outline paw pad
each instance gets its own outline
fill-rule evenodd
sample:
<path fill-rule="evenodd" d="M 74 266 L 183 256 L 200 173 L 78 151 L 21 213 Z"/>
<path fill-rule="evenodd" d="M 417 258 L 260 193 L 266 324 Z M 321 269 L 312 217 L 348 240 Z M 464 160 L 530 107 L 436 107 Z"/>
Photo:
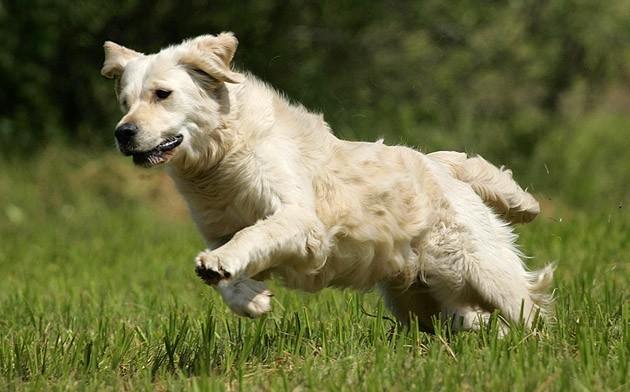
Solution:
<path fill-rule="evenodd" d="M 207 269 L 202 266 L 197 266 L 195 270 L 196 274 L 208 285 L 216 285 L 222 280 L 226 279 L 230 277 L 230 273 L 226 271 L 222 270 L 217 271 L 209 269 Z"/>

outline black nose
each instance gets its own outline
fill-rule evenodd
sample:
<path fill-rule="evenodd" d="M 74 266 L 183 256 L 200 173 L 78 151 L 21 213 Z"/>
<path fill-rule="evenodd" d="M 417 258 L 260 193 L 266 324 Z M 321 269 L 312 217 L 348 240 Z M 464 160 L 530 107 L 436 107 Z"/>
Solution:
<path fill-rule="evenodd" d="M 135 124 L 131 123 L 125 123 L 118 127 L 115 131 L 115 136 L 119 143 L 126 144 L 130 142 L 135 136 L 138 132 L 138 128 Z"/>

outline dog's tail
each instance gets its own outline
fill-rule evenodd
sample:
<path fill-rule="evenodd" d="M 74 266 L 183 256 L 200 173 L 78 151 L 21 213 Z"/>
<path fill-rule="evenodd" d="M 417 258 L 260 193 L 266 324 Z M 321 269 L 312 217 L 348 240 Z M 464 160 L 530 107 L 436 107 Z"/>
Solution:
<path fill-rule="evenodd" d="M 539 214 L 540 210 L 539 204 L 531 194 L 524 190 L 513 180 L 511 171 L 502 167 L 498 168 L 479 156 L 469 157 L 464 153 L 448 151 L 440 151 L 426 155 L 431 159 L 445 166 L 454 177 L 469 184 L 485 203 L 493 209 L 507 221 L 513 224 L 530 222 Z"/>

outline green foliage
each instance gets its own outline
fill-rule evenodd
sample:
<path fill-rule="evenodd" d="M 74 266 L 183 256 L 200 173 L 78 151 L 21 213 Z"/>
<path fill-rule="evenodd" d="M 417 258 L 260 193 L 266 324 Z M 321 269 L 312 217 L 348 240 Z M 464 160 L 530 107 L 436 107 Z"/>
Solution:
<path fill-rule="evenodd" d="M 237 67 L 249 69 L 310 108 L 322 111 L 337 133 L 346 137 L 372 140 L 381 136 L 394 143 L 403 141 L 427 150 L 452 149 L 481 153 L 489 158 L 524 167 L 549 131 L 569 118 L 596 110 L 627 113 L 630 100 L 627 89 L 615 88 L 629 81 L 630 12 L 624 0 L 599 1 L 556 0 L 552 1 L 472 2 L 465 1 L 325 2 L 266 0 L 246 1 L 204 0 L 184 2 L 138 0 L 119 2 L 51 0 L 3 0 L 0 4 L 0 119 L 0 142 L 18 153 L 39 148 L 58 138 L 81 146 L 110 145 L 111 129 L 118 116 L 110 82 L 101 78 L 102 44 L 107 38 L 141 51 L 154 52 L 162 46 L 198 34 L 233 30 L 242 43 L 236 59 Z"/>
<path fill-rule="evenodd" d="M 0 390 L 331 390 L 338 391 L 475 390 L 554 391 L 577 390 L 623 390 L 629 384 L 630 318 L 628 283 L 630 244 L 627 240 L 630 220 L 625 210 L 597 210 L 584 214 L 548 209 L 532 224 L 518 227 L 523 249 L 534 258 L 527 263 L 534 268 L 553 260 L 557 263 L 555 320 L 532 333 L 516 328 L 504 339 L 497 339 L 496 324 L 476 333 L 451 334 L 443 329 L 435 336 L 422 333 L 417 329 L 396 330 L 377 293 L 328 290 L 315 295 L 293 292 L 274 284 L 274 312 L 261 320 L 241 319 L 229 312 L 217 296 L 194 275 L 192 259 L 203 244 L 170 184 L 160 170 L 147 171 L 131 168 L 129 160 L 112 153 L 98 159 L 77 149 L 50 147 L 31 160 L 0 161 L 0 312 Z"/>
<path fill-rule="evenodd" d="M 630 177 L 627 173 L 630 169 L 630 139 L 627 131 L 630 127 L 630 118 L 619 116 L 606 116 L 599 113 L 591 116 L 567 123 L 550 133 L 539 147 L 534 160 L 538 172 L 547 171 L 546 175 L 540 176 L 539 184 L 549 190 L 549 195 L 586 210 L 606 210 L 612 213 L 617 209 L 627 209 L 630 204 Z"/>

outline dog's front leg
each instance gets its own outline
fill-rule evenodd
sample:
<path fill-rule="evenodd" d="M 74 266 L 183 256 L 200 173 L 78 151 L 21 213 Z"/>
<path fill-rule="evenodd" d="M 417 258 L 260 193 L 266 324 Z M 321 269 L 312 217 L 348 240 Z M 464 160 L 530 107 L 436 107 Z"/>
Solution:
<path fill-rule="evenodd" d="M 231 281 L 224 280 L 213 286 L 219 293 L 229 308 L 235 313 L 241 316 L 252 318 L 258 318 L 271 310 L 271 300 L 273 295 L 264 282 L 242 277 Z"/>
<path fill-rule="evenodd" d="M 211 285 L 218 291 L 229 308 L 239 315 L 255 318 L 259 317 L 271 310 L 271 293 L 264 283 L 250 278 L 276 265 L 287 258 L 313 263 L 304 268 L 317 268 L 325 259 L 325 248 L 323 238 L 323 226 L 317 218 L 310 217 L 309 213 L 295 209 L 289 209 L 278 213 L 238 232 L 230 241 L 216 249 L 201 252 L 196 259 L 196 272 L 205 282 Z"/>
<path fill-rule="evenodd" d="M 277 265 L 281 261 L 285 259 L 310 261 L 315 264 L 320 264 L 324 255 L 323 226 L 314 214 L 299 208 L 287 208 L 236 233 L 233 238 L 224 245 L 214 250 L 207 250 L 200 253 L 196 259 L 196 273 L 208 284 L 215 285 L 224 280 L 231 281 L 241 277 L 251 277 Z"/>

